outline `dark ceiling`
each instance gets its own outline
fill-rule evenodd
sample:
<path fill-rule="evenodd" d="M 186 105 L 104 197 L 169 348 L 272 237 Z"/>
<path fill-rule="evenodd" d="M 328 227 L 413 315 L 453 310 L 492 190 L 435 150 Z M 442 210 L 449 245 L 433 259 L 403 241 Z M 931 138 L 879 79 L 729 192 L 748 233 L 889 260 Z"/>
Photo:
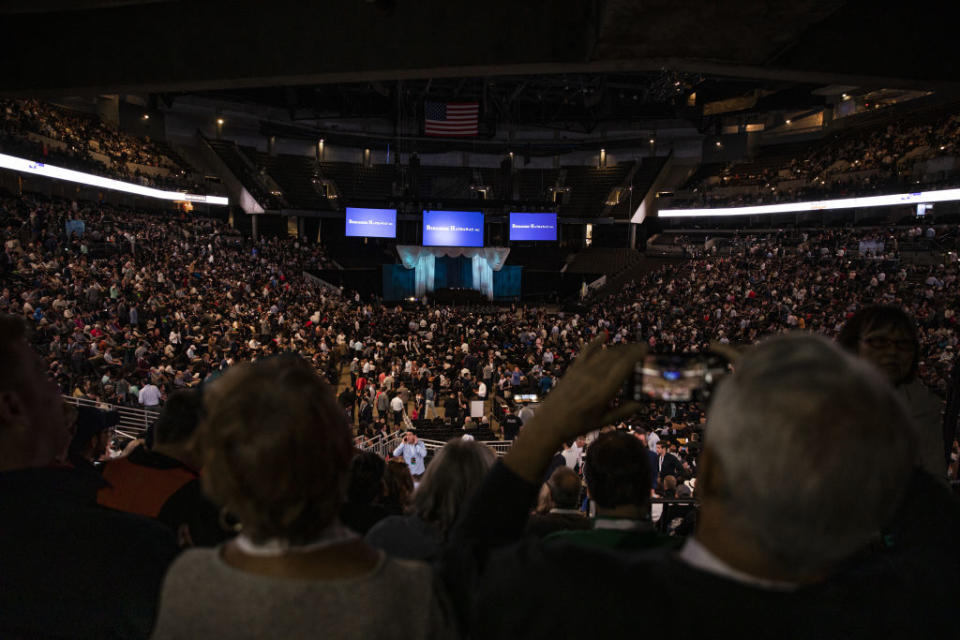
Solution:
<path fill-rule="evenodd" d="M 764 81 L 951 90 L 960 87 L 960 67 L 953 64 L 954 22 L 949 3 L 924 0 L 897 4 L 841 0 L 488 0 L 484 2 L 434 2 L 419 0 L 234 1 L 142 0 L 11 0 L 0 5 L 0 93 L 21 96 L 58 96 L 121 92 L 166 93 L 335 83 L 554 74 L 629 74 L 668 71 Z"/>

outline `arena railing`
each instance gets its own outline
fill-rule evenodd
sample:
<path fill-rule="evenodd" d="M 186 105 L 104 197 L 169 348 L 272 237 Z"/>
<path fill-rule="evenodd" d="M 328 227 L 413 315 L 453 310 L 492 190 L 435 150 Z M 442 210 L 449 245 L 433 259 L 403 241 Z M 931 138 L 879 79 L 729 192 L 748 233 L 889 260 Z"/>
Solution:
<path fill-rule="evenodd" d="M 503 457 L 513 443 L 509 441 L 497 441 L 479 441 L 480 443 L 488 446 L 495 451 L 498 457 Z M 443 447 L 447 443 L 444 441 L 420 438 L 419 441 L 425 444 L 428 453 L 434 453 Z"/>
<path fill-rule="evenodd" d="M 119 418 L 116 428 L 117 435 L 131 439 L 142 437 L 148 427 L 154 423 L 159 415 L 159 411 L 115 405 L 109 403 L 64 395 L 63 398 L 66 403 L 76 406 L 85 406 L 107 411 L 117 411 Z"/>

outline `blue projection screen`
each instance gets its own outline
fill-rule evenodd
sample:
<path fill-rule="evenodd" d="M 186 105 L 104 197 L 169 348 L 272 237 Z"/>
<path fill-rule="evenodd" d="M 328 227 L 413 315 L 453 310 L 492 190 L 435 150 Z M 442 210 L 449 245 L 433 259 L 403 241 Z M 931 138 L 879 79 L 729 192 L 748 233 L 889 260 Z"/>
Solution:
<path fill-rule="evenodd" d="M 472 211 L 438 211 L 424 210 L 423 215 L 423 246 L 484 247 L 484 217 L 482 212 Z"/>
<path fill-rule="evenodd" d="M 346 207 L 345 237 L 396 238 L 396 227 L 397 213 L 396 209 L 379 209 Z"/>
<path fill-rule="evenodd" d="M 557 241 L 557 215 L 553 213 L 527 213 L 511 212 L 509 216 L 510 231 L 509 236 L 509 241 Z"/>

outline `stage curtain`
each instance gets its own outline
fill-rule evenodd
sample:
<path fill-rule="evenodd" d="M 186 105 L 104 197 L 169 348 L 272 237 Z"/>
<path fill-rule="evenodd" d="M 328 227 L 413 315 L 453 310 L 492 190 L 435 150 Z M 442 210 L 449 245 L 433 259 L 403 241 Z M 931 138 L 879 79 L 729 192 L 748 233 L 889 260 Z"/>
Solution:
<path fill-rule="evenodd" d="M 462 247 L 426 247 L 406 245 L 397 245 L 397 251 L 404 268 L 415 270 L 416 295 L 420 297 L 434 290 L 436 262 L 436 258 L 442 256 L 453 258 L 464 256 L 471 259 L 473 280 L 472 288 L 480 291 L 490 300 L 494 298 L 493 283 L 493 272 L 502 269 L 510 252 L 510 248 L 500 247 L 466 248 Z"/>

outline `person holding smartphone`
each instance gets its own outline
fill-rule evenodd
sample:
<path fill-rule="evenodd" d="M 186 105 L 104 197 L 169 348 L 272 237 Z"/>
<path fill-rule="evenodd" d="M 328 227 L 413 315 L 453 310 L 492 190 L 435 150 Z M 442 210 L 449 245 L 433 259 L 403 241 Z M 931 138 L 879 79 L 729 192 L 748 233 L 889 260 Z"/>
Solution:
<path fill-rule="evenodd" d="M 425 470 L 425 460 L 427 452 L 425 445 L 421 442 L 413 431 L 407 431 L 404 435 L 401 443 L 393 452 L 393 457 L 402 457 L 409 467 L 412 476 L 417 476 L 422 475 Z"/>

